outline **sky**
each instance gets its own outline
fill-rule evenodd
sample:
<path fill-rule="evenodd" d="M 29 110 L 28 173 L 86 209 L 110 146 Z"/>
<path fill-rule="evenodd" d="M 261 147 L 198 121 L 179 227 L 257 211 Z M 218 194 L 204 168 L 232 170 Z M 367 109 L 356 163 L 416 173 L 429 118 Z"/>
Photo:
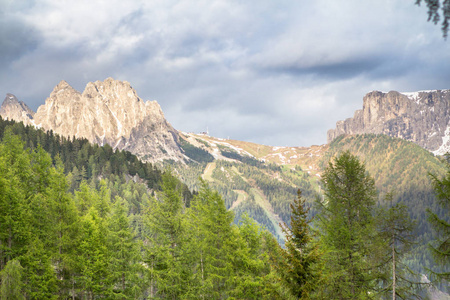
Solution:
<path fill-rule="evenodd" d="M 423 90 L 450 89 L 450 39 L 443 39 L 440 26 L 427 21 L 426 5 L 416 6 L 414 0 L 250 0 L 244 1 L 184 0 L 76 0 L 0 0 L 0 96 L 10 92 L 36 111 L 60 81 L 65 80 L 81 93 L 88 82 L 111 78 L 130 82 L 141 99 L 158 101 L 168 121 L 178 130 L 186 132 L 200 132 L 209 130 L 210 135 L 274 146 L 307 146 L 325 144 L 327 130 L 334 128 L 336 122 L 353 116 L 355 110 L 362 108 L 364 95 L 373 90 L 409 92 Z"/>

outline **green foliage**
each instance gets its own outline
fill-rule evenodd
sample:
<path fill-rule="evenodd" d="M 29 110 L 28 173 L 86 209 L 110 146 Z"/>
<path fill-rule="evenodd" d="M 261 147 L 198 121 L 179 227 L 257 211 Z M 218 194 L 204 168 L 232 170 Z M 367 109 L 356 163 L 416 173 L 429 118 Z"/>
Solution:
<path fill-rule="evenodd" d="M 419 294 L 422 284 L 420 281 L 420 277 L 407 267 L 404 261 L 404 257 L 411 249 L 415 240 L 415 234 L 416 224 L 411 220 L 407 211 L 407 207 L 403 203 L 392 204 L 392 194 L 387 194 L 386 199 L 390 206 L 388 209 L 384 208 L 381 210 L 377 221 L 379 234 L 378 238 L 381 238 L 382 244 L 380 260 L 382 264 L 382 268 L 386 268 L 386 274 L 391 274 L 382 279 L 383 288 L 381 293 L 387 296 L 392 295 L 393 299 L 399 298 L 404 299 L 420 298 Z"/>
<path fill-rule="evenodd" d="M 162 192 L 158 193 L 155 198 L 150 199 L 149 206 L 146 213 L 146 224 L 149 234 L 146 249 L 146 263 L 149 269 L 150 288 L 151 290 L 150 297 L 158 297 L 175 299 L 180 298 L 189 279 L 190 270 L 186 266 L 184 253 L 185 249 L 186 227 L 184 220 L 185 216 L 183 212 L 184 208 L 181 195 L 179 191 L 176 187 L 178 183 L 168 172 L 163 175 Z"/>
<path fill-rule="evenodd" d="M 237 224 L 243 219 L 243 216 L 247 215 L 258 223 L 262 227 L 264 227 L 271 232 L 275 232 L 275 229 L 270 219 L 266 213 L 260 205 L 258 205 L 252 196 L 251 198 L 247 199 L 239 205 L 233 210 L 235 215 L 234 223 Z"/>
<path fill-rule="evenodd" d="M 424 0 L 427 6 L 428 10 L 428 21 L 432 21 L 435 24 L 439 23 L 442 17 L 442 30 L 444 38 L 446 38 L 448 34 L 449 27 L 450 13 L 450 4 L 445 0 L 441 2 L 440 0 Z M 415 4 L 420 5 L 423 0 L 416 0 Z M 441 12 L 438 11 L 441 10 Z"/>
<path fill-rule="evenodd" d="M 18 259 L 12 259 L 7 263 L 5 267 L 0 273 L 1 284 L 0 287 L 0 299 L 4 300 L 11 299 L 18 300 L 25 299 L 22 289 L 24 285 L 22 280 L 23 274 L 23 269 Z"/>
<path fill-rule="evenodd" d="M 112 212 L 108 219 L 108 227 L 109 233 L 107 241 L 109 256 L 108 267 L 108 281 L 110 284 L 110 289 L 109 293 L 115 298 L 120 299 L 136 299 L 141 293 L 141 287 L 142 285 L 140 276 L 143 274 L 142 265 L 141 266 L 142 259 L 139 245 L 136 241 L 136 238 L 131 226 L 129 218 L 127 215 L 128 211 L 127 203 L 121 197 L 116 197 Z"/>
<path fill-rule="evenodd" d="M 377 276 L 374 267 L 373 255 L 377 245 L 375 242 L 376 230 L 372 213 L 375 207 L 376 195 L 374 180 L 366 174 L 365 166 L 359 162 L 358 158 L 348 152 L 344 152 L 330 162 L 322 177 L 324 188 L 325 199 L 320 203 L 320 214 L 318 218 L 322 244 L 325 248 L 324 262 L 326 267 L 324 284 L 320 291 L 337 298 L 350 299 L 366 299 L 375 288 Z"/>
<path fill-rule="evenodd" d="M 450 282 L 450 222 L 449 218 L 450 212 L 450 155 L 448 152 L 445 157 L 446 168 L 446 172 L 443 177 L 439 177 L 435 174 L 430 174 L 433 187 L 442 210 L 441 215 L 445 217 L 440 218 L 438 214 L 429 209 L 428 211 L 428 218 L 435 232 L 434 240 L 430 247 L 433 257 L 440 268 L 437 272 L 433 272 L 433 275 L 437 275 L 437 277 L 447 282 Z"/>
<path fill-rule="evenodd" d="M 72 172 L 74 181 L 72 185 L 71 191 L 75 190 L 79 185 L 83 179 L 88 180 L 98 180 L 99 177 L 107 178 L 111 175 L 124 176 L 137 176 L 146 181 L 149 188 L 158 189 L 161 176 L 161 172 L 153 165 L 149 163 L 144 163 L 134 155 L 127 151 L 114 150 L 107 144 L 103 146 L 90 144 L 87 139 L 68 138 L 59 136 L 51 131 L 45 131 L 29 126 L 24 126 L 23 123 L 17 123 L 13 121 L 3 120 L 0 116 L 0 140 L 2 139 L 7 127 L 14 134 L 20 136 L 26 147 L 32 149 L 36 149 L 39 145 L 50 154 L 54 165 L 56 162 L 56 157 L 59 157 L 64 165 L 65 174 Z"/>
<path fill-rule="evenodd" d="M 309 299 L 319 284 L 321 279 L 320 266 L 319 264 L 321 259 L 318 247 L 313 241 L 313 234 L 309 224 L 312 221 L 308 219 L 308 209 L 305 208 L 305 201 L 301 196 L 301 191 L 298 189 L 298 198 L 290 205 L 292 213 L 291 216 L 290 228 L 284 223 L 283 230 L 286 236 L 285 249 L 279 248 L 282 258 L 276 265 L 276 270 L 280 275 L 284 285 L 289 289 L 294 296 L 299 299 Z"/>
<path fill-rule="evenodd" d="M 331 143 L 329 149 L 320 164 L 324 169 L 328 161 L 342 151 L 349 151 L 364 161 L 366 169 L 374 179 L 376 187 L 379 192 L 378 205 L 383 205 L 386 201 L 381 197 L 394 190 L 392 204 L 401 203 L 407 206 L 410 217 L 417 224 L 416 235 L 417 244 L 404 256 L 405 262 L 413 271 L 424 274 L 427 269 L 436 267 L 430 254 L 423 245 L 430 242 L 432 229 L 426 217 L 428 208 L 436 213 L 439 218 L 444 218 L 445 213 L 439 205 L 427 174 L 443 174 L 445 170 L 445 165 L 431 153 L 413 143 L 383 135 L 365 134 L 364 135 L 344 136 L 339 137 Z"/>
<path fill-rule="evenodd" d="M 195 161 L 201 163 L 206 162 L 206 163 L 214 161 L 214 157 L 207 151 L 193 145 L 188 142 L 180 137 L 179 142 L 181 148 L 184 152 L 185 155 Z"/>

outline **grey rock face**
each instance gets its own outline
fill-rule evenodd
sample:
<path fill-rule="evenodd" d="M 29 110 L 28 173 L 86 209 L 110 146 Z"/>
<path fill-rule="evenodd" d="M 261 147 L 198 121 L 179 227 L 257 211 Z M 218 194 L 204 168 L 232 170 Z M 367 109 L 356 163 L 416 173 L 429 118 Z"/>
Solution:
<path fill-rule="evenodd" d="M 354 117 L 336 123 L 336 128 L 332 129 L 327 132 L 327 142 L 329 143 L 337 137 L 343 134 L 359 134 L 368 133 L 383 134 L 404 139 L 413 142 L 434 153 L 440 155 L 450 150 L 450 90 L 438 90 L 436 91 L 426 91 L 410 93 L 401 93 L 394 91 L 387 93 L 375 91 L 367 94 L 363 100 L 363 109 L 356 111 Z"/>
<path fill-rule="evenodd" d="M 24 102 L 18 100 L 13 94 L 7 93 L 5 98 L 0 108 L 0 116 L 4 119 L 10 120 L 14 120 L 18 122 L 22 121 L 26 125 L 32 124 L 34 113 Z"/>
<path fill-rule="evenodd" d="M 86 138 L 91 142 L 103 145 L 107 143 L 115 149 L 130 151 L 146 161 L 154 162 L 166 159 L 183 160 L 184 156 L 178 144 L 178 132 L 167 122 L 159 105 L 156 101 L 142 101 L 129 83 L 108 78 L 104 81 L 89 82 L 82 93 L 78 92 L 65 81 L 61 81 L 54 89 L 43 105 L 40 106 L 35 114 L 30 113 L 32 124 L 54 132 L 63 136 Z M 17 114 L 8 113 L 14 120 L 21 121 L 25 120 Z"/>

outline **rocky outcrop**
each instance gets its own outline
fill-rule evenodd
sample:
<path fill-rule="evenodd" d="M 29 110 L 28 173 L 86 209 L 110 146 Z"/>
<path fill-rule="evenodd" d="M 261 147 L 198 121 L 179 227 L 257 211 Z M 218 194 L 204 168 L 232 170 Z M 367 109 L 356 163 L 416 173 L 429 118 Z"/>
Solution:
<path fill-rule="evenodd" d="M 178 133 L 167 121 L 157 101 L 143 101 L 129 83 L 108 78 L 104 81 L 89 82 L 82 93 L 78 92 L 65 81 L 61 81 L 53 90 L 43 105 L 39 107 L 31 122 L 37 126 L 64 136 L 85 138 L 92 142 L 102 145 L 107 144 L 120 150 L 127 150 L 135 154 L 144 160 L 152 162 L 170 159 L 178 161 L 185 158 L 178 144 Z"/>
<path fill-rule="evenodd" d="M 450 90 L 438 90 L 436 91 L 425 91 L 410 93 L 401 93 L 394 91 L 387 93 L 376 91 L 367 94 L 363 100 L 363 109 L 355 112 L 354 117 L 336 123 L 336 128 L 328 131 L 327 136 L 327 142 L 329 143 L 337 137 L 344 134 L 359 134 L 368 133 L 383 134 L 404 139 L 413 142 L 434 153 L 440 155 L 450 150 Z"/>
<path fill-rule="evenodd" d="M 5 98 L 0 108 L 0 115 L 3 119 L 10 120 L 14 120 L 19 122 L 22 121 L 26 125 L 32 124 L 33 117 L 35 113 L 23 102 L 18 100 L 13 94 L 7 93 Z"/>

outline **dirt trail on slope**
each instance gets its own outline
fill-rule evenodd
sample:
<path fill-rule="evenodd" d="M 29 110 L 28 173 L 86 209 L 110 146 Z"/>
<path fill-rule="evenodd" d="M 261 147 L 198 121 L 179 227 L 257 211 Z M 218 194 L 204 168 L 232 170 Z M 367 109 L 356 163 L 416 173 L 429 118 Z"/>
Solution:
<path fill-rule="evenodd" d="M 216 164 L 217 163 L 213 162 L 207 165 L 202 175 L 201 176 L 204 180 L 212 182 L 213 181 L 214 181 L 212 177 L 212 173 L 216 166 Z"/>
<path fill-rule="evenodd" d="M 229 210 L 233 210 L 234 209 L 240 204 L 245 201 L 248 197 L 248 195 L 245 191 L 241 190 L 232 190 L 235 192 L 239 194 L 239 195 L 238 199 L 234 202 L 233 203 Z"/>

